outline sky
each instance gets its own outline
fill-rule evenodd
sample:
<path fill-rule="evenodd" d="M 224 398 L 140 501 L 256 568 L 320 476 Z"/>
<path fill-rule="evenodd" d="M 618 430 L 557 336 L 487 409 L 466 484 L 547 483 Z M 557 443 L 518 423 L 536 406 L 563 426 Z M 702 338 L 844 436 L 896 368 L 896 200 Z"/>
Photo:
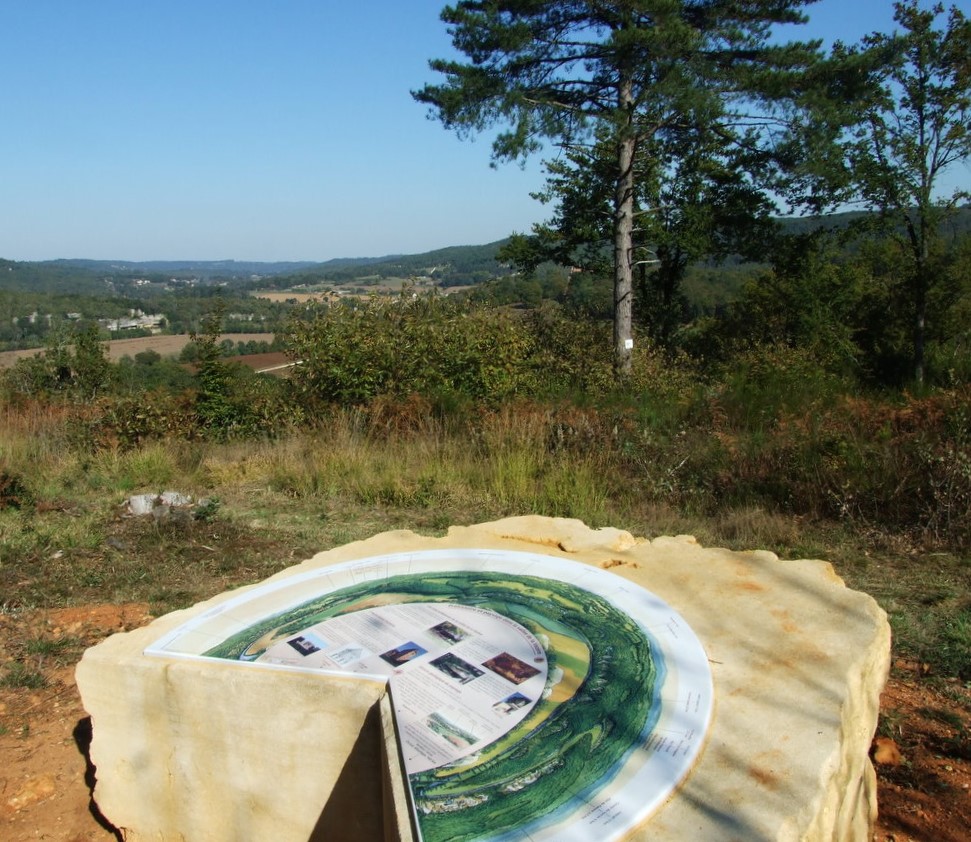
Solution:
<path fill-rule="evenodd" d="M 490 168 L 490 138 L 462 140 L 433 120 L 409 92 L 437 80 L 427 60 L 452 55 L 449 37 L 439 18 L 443 0 L 291 0 L 275 3 L 251 0 L 0 0 L 0 257 L 12 260 L 52 259 L 310 261 L 421 252 L 447 246 L 491 243 L 549 217 L 549 209 L 529 196 L 543 184 L 542 158 Z M 867 32 L 892 30 L 892 0 L 818 0 L 797 37 L 854 42 Z M 971 181 L 968 165 L 958 165 L 965 184 Z M 958 0 L 958 7 L 971 14 L 971 0 Z"/>

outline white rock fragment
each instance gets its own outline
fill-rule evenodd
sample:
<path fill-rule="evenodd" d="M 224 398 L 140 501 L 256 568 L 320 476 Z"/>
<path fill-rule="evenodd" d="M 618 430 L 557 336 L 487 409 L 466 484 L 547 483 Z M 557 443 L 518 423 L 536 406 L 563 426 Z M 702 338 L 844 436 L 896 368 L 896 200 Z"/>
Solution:
<path fill-rule="evenodd" d="M 167 491 L 160 494 L 139 494 L 130 496 L 126 502 L 128 513 L 134 516 L 143 516 L 152 514 L 155 509 L 161 506 L 176 507 L 190 506 L 193 502 L 191 497 L 174 491 Z"/>

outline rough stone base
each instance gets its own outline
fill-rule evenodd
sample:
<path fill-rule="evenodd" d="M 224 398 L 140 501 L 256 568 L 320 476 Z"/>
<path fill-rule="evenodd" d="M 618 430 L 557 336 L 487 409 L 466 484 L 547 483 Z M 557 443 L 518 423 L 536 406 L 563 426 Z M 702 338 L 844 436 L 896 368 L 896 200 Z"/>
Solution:
<path fill-rule="evenodd" d="M 688 536 L 641 539 L 616 529 L 592 530 L 577 520 L 524 517 L 450 530 L 444 539 L 424 538 L 409 532 L 391 532 L 321 554 L 277 576 L 373 555 L 422 549 L 487 548 L 544 553 L 604 567 L 659 595 L 687 620 L 708 652 L 715 689 L 715 712 L 706 749 L 681 787 L 652 818 L 629 836 L 632 841 L 677 842 L 684 840 L 869 840 L 876 813 L 875 775 L 867 755 L 889 666 L 890 630 L 884 613 L 869 596 L 847 589 L 826 561 L 781 561 L 770 553 L 703 548 Z M 246 842 L 328 840 L 359 842 L 410 837 L 388 722 L 378 712 L 384 686 L 373 682 L 145 656 L 142 651 L 165 633 L 238 591 L 163 617 L 144 628 L 114 636 L 86 652 L 77 670 L 78 687 L 93 722 L 92 762 L 98 767 L 95 798 L 102 813 L 124 832 L 124 839 Z"/>

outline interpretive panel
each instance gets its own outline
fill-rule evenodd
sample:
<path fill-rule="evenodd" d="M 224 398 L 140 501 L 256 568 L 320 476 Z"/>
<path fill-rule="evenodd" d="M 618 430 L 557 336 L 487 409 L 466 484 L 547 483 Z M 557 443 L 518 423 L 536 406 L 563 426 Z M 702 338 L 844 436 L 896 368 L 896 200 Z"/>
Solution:
<path fill-rule="evenodd" d="M 699 753 L 711 715 L 712 685 L 705 652 L 685 621 L 661 599 L 625 579 L 598 568 L 545 555 L 491 550 L 436 550 L 373 557 L 267 582 L 223 603 L 173 630 L 145 651 L 158 656 L 233 659 L 259 668 L 310 671 L 387 680 L 395 713 L 416 824 L 422 840 L 614 840 L 645 820 L 671 793 Z"/>

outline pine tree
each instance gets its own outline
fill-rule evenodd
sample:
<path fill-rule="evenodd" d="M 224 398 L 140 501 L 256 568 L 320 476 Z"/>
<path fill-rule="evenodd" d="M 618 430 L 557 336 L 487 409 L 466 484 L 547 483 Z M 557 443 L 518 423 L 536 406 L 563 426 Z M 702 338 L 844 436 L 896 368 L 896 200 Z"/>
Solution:
<path fill-rule="evenodd" d="M 466 135 L 496 126 L 502 127 L 493 144 L 494 161 L 521 159 L 541 149 L 544 138 L 567 148 L 600 140 L 611 148 L 611 217 L 614 284 L 614 354 L 616 375 L 624 378 L 631 368 L 633 275 L 636 264 L 635 235 L 639 188 L 637 174 L 661 137 L 686 130 L 716 131 L 726 144 L 741 144 L 753 148 L 770 140 L 779 105 L 798 91 L 800 73 L 818 57 L 812 44 L 771 45 L 768 40 L 771 25 L 804 21 L 800 10 L 813 0 L 623 0 L 619 2 L 541 2 L 537 0 L 467 0 L 445 8 L 441 17 L 449 26 L 454 46 L 468 61 L 433 59 L 430 67 L 446 76 L 444 84 L 427 85 L 413 94 L 447 127 Z"/>

